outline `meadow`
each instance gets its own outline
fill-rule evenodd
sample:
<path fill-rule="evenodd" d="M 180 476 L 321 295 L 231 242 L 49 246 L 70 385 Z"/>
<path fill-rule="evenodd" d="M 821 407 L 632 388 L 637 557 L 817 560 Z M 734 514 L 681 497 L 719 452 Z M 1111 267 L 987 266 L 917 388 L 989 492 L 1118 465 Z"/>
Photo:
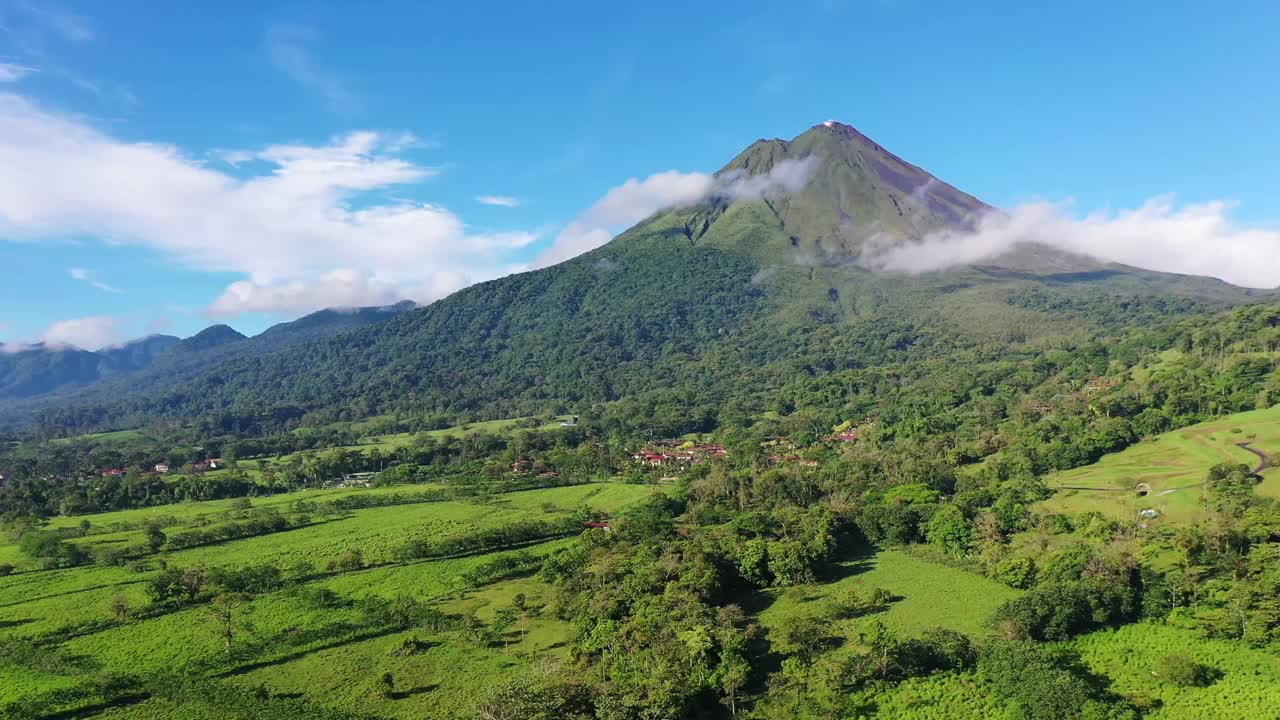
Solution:
<path fill-rule="evenodd" d="M 1046 511 L 1072 515 L 1093 510 L 1117 519 L 1132 520 L 1141 511 L 1149 508 L 1157 510 L 1166 522 L 1181 523 L 1194 522 L 1202 517 L 1200 486 L 1212 466 L 1221 463 L 1240 463 L 1255 467 L 1262 463 L 1258 455 L 1239 446 L 1244 443 L 1270 457 L 1280 457 L 1280 405 L 1266 410 L 1243 412 L 1165 433 L 1104 457 L 1094 464 L 1048 476 L 1045 481 L 1057 492 L 1042 505 Z M 1280 468 L 1269 468 L 1262 471 L 1263 481 L 1257 488 L 1258 494 L 1280 496 Z M 1139 495 L 1135 488 L 1144 483 L 1151 489 L 1144 497 Z"/>
<path fill-rule="evenodd" d="M 926 560 L 902 548 L 860 552 L 838 564 L 832 582 L 781 589 L 770 589 L 759 594 L 757 619 L 765 628 L 776 628 L 795 618 L 822 617 L 829 614 L 831 602 L 842 593 L 855 588 L 864 591 L 881 587 L 892 594 L 893 599 L 884 611 L 857 618 L 832 621 L 835 630 L 852 643 L 869 622 L 876 620 L 905 635 L 913 635 L 934 627 L 942 627 L 974 636 L 988 635 L 987 620 L 1000 605 L 1018 595 L 1020 591 L 970 572 Z"/>
<path fill-rule="evenodd" d="M 1066 644 L 1091 671 L 1111 679 L 1110 691 L 1137 701 L 1144 709 L 1144 720 L 1237 720 L 1243 718 L 1275 718 L 1280 704 L 1280 657 L 1231 642 L 1205 639 L 1188 630 L 1162 624 L 1140 623 L 1116 629 L 1090 633 Z M 1006 716 L 974 673 L 949 673 L 913 679 L 869 696 L 870 717 L 886 720 L 961 720 Z M 1216 676 L 1207 686 L 1180 686 L 1160 677 L 1161 660 L 1170 655 L 1184 655 L 1212 669 Z"/>
<path fill-rule="evenodd" d="M 475 579 L 476 573 L 503 561 L 535 570 L 540 558 L 561 548 L 569 539 L 536 540 L 517 547 L 436 559 L 404 559 L 394 549 L 413 539 L 439 540 L 520 523 L 564 519 L 585 508 L 602 517 L 659 491 L 650 486 L 596 483 L 499 494 L 466 502 L 422 502 L 356 509 L 328 517 L 312 517 L 288 530 L 174 551 L 163 550 L 127 567 L 93 565 L 43 570 L 27 564 L 0 580 L 0 643 L 16 643 L 32 652 L 0 658 L 0 708 L 23 699 L 42 697 L 39 714 L 65 710 L 79 717 L 181 718 L 222 717 L 218 708 L 148 690 L 126 701 L 99 703 L 90 691 L 59 698 L 51 694 L 61 689 L 86 688 L 114 672 L 156 678 L 178 669 L 195 669 L 227 687 L 244 687 L 248 698 L 270 698 L 254 714 L 279 704 L 286 717 L 314 717 L 312 704 L 391 717 L 454 717 L 474 699 L 475 690 L 563 655 L 570 627 L 541 613 L 549 589 L 524 572 L 492 582 Z M 250 508 L 230 499 L 90 515 L 90 532 L 68 540 L 86 546 L 143 542 L 146 523 L 160 524 L 168 534 L 266 510 L 291 515 L 295 502 L 425 490 L 421 485 L 385 488 L 305 491 L 253 500 Z M 279 567 L 290 580 L 278 589 L 255 593 L 234 611 L 243 620 L 232 656 L 206 603 L 160 606 L 146 590 L 164 568 L 240 568 Z M 404 628 L 385 619 L 393 601 L 430 609 L 454 620 L 436 632 Z M 476 633 L 493 623 L 501 608 L 509 610 L 517 594 L 524 612 L 521 623 L 478 641 L 456 627 L 459 618 L 475 618 Z M 371 683 L 385 672 L 393 673 L 398 689 L 392 693 L 370 691 Z M 326 562 L 356 550 L 363 556 L 358 566 L 325 567 Z M 49 526 L 74 532 L 83 518 L 56 518 Z M 17 552 L 12 542 L 0 547 L 11 555 Z M 302 715 L 287 715 L 300 702 Z"/>

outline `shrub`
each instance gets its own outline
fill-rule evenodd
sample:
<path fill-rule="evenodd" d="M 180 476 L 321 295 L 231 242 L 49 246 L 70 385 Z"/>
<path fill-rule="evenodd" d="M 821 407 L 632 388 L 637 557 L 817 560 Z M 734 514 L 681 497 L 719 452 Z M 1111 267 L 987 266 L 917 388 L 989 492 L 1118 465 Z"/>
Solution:
<path fill-rule="evenodd" d="M 1213 683 L 1216 678 L 1216 671 L 1211 667 L 1198 663 L 1188 656 L 1181 654 L 1173 654 L 1161 658 L 1157 665 L 1156 673 L 1163 681 L 1182 687 L 1204 687 Z"/>
<path fill-rule="evenodd" d="M 347 551 L 338 557 L 329 561 L 328 568 L 331 571 L 345 572 L 359 570 L 364 568 L 365 564 L 362 551 L 357 549 Z"/>

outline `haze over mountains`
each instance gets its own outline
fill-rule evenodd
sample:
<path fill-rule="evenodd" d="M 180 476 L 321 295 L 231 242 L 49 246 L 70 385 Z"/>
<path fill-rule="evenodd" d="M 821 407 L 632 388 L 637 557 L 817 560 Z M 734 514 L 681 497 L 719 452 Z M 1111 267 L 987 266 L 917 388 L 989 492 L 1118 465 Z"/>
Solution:
<path fill-rule="evenodd" d="M 0 357 L 0 398 L 23 401 L 0 406 L 0 416 L 8 425 L 37 423 L 81 430 L 218 414 L 243 423 L 287 423 L 314 412 L 357 416 L 397 410 L 508 417 L 546 410 L 547 406 L 660 396 L 669 377 L 710 394 L 745 379 L 735 368 L 754 367 L 752 381 L 766 383 L 775 364 L 818 364 L 810 372 L 943 354 L 989 341 L 1028 343 L 1091 329 L 1090 299 L 1120 295 L 1168 313 L 1233 305 L 1269 295 L 1213 279 L 1160 273 L 1100 261 L 1042 244 L 1020 244 L 944 272 L 907 275 L 881 271 L 897 253 L 919 251 L 922 242 L 971 233 L 996 210 L 891 153 L 850 126 L 826 121 L 790 140 L 758 140 L 718 171 L 713 187 L 698 201 L 658 212 L 603 246 L 554 266 L 475 285 L 424 308 L 368 308 L 352 313 L 322 311 L 247 339 L 220 325 L 184 341 L 152 339 L 146 349 L 131 349 L 120 358 L 104 353 L 47 354 L 47 370 L 16 363 L 26 352 Z M 35 396 L 75 388 L 53 399 Z M 177 359 L 194 353 L 198 363 Z"/>

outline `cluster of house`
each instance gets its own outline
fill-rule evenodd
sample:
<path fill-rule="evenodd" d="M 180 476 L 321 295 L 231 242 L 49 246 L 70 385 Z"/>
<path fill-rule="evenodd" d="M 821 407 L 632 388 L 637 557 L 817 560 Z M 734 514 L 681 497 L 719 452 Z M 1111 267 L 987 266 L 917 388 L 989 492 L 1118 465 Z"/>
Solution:
<path fill-rule="evenodd" d="M 225 469 L 228 465 L 222 458 L 210 458 L 193 464 L 192 467 L 195 472 L 203 472 L 211 470 Z M 102 477 L 125 477 L 129 472 L 123 468 L 109 468 L 101 472 Z M 158 474 L 165 474 L 169 473 L 171 469 L 169 465 L 165 463 L 159 463 L 154 466 L 154 472 Z"/>
<path fill-rule="evenodd" d="M 676 440 L 657 441 L 633 454 L 633 459 L 647 466 L 654 467 L 670 467 L 680 470 L 714 459 L 725 457 L 728 453 L 724 446 L 708 444 L 698 445 Z"/>

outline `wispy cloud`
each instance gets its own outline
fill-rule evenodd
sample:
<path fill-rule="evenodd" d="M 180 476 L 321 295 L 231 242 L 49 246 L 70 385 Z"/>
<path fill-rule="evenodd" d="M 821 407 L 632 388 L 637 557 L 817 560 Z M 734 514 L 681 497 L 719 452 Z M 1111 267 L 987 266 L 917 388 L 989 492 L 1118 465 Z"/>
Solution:
<path fill-rule="evenodd" d="M 83 268 L 71 268 L 67 271 L 73 279 L 84 282 L 100 290 L 111 293 L 122 293 L 123 290 L 96 279 L 92 275 L 91 271 Z"/>
<path fill-rule="evenodd" d="M 359 104 L 355 96 L 338 76 L 315 60 L 309 48 L 318 35 L 309 28 L 291 25 L 278 25 L 267 31 L 266 48 L 271 64 L 279 71 L 307 90 L 319 96 L 327 102 L 332 109 L 339 112 L 349 112 Z"/>
<path fill-rule="evenodd" d="M 24 0 L 9 0 L 0 7 L 0 30 L 9 37 L 12 44 L 24 52 L 42 52 L 51 41 L 79 44 L 92 40 L 95 36 L 93 24 L 86 17 L 46 2 L 35 3 Z"/>
<path fill-rule="evenodd" d="M 34 72 L 34 68 L 14 63 L 0 63 L 0 82 L 6 83 L 19 81 L 28 75 Z"/>
<path fill-rule="evenodd" d="M 1103 260 L 1164 272 L 1212 276 L 1240 286 L 1266 288 L 1280 287 L 1280 229 L 1240 227 L 1227 217 L 1232 204 L 1220 201 L 1178 206 L 1171 197 L 1156 197 L 1137 209 L 1094 213 L 1082 218 L 1070 216 L 1070 203 L 1039 202 L 1022 205 L 1007 213 L 991 213 L 979 219 L 975 232 L 937 232 L 918 242 L 864 254 L 863 262 L 877 269 L 907 272 L 930 272 L 987 261 L 1024 244 L 1038 244 Z"/>
<path fill-rule="evenodd" d="M 57 346 L 70 346 L 90 350 L 96 350 L 119 343 L 124 339 L 121 333 L 122 329 L 117 318 L 107 316 L 93 316 L 53 322 L 41 335 L 41 341 L 47 344 Z"/>
<path fill-rule="evenodd" d="M 694 204 L 710 197 L 721 197 L 731 201 L 755 199 L 776 191 L 795 192 L 806 183 L 817 160 L 811 156 L 798 160 L 789 159 L 778 163 L 767 173 L 753 175 L 741 172 L 733 172 L 718 176 L 696 172 L 686 173 L 674 170 L 658 173 L 641 180 L 633 178 L 610 190 L 599 200 L 564 228 L 549 249 L 538 258 L 537 266 L 557 264 L 607 243 L 617 231 L 665 209 Z"/>
<path fill-rule="evenodd" d="M 65 40 L 74 43 L 82 43 L 92 40 L 96 34 L 91 22 L 86 17 L 64 9 L 55 7 L 42 3 L 40 7 L 27 3 L 21 3 L 41 22 L 51 30 Z"/>
<path fill-rule="evenodd" d="M 495 195 L 481 195 L 476 198 L 477 202 L 484 205 L 497 206 L 512 208 L 516 207 L 520 204 L 518 199 L 509 196 Z"/>

